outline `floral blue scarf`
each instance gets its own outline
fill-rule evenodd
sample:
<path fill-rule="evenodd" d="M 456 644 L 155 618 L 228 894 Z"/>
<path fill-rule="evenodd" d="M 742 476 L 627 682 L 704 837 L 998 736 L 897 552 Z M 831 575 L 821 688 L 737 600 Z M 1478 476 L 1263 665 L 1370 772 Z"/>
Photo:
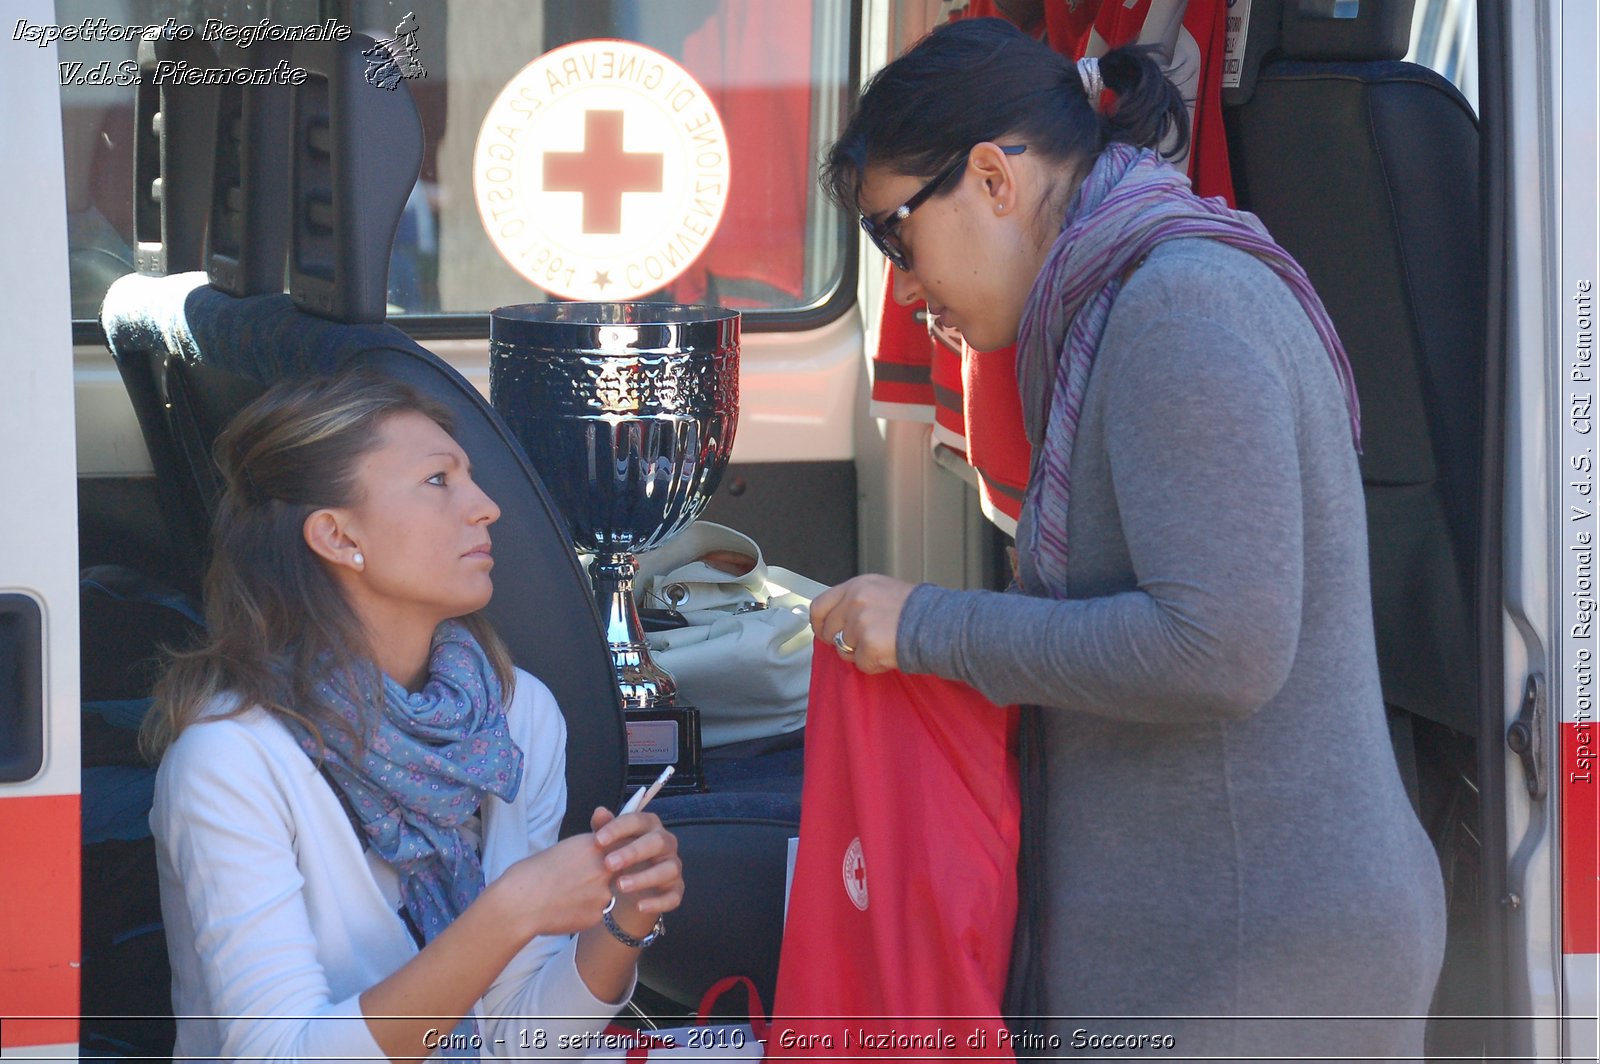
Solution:
<path fill-rule="evenodd" d="M 1031 540 L 1026 544 L 1043 587 L 1027 589 L 1060 598 L 1066 596 L 1067 510 L 1071 495 L 1070 462 L 1090 372 L 1115 300 L 1130 269 L 1161 242 L 1202 236 L 1256 255 L 1292 290 L 1317 332 L 1346 395 L 1354 444 L 1359 451 L 1360 417 L 1352 372 L 1335 329 L 1303 269 L 1269 234 L 1254 214 L 1230 209 L 1221 198 L 1202 199 L 1192 192 L 1187 179 L 1152 151 L 1114 142 L 1105 148 L 1075 194 L 1061 232 L 1027 298 L 1017 340 L 1017 366 L 1026 432 L 1034 453 L 1025 502 L 1033 510 Z"/>
<path fill-rule="evenodd" d="M 461 830 L 488 794 L 509 801 L 516 796 L 523 778 L 523 755 L 509 735 L 499 680 L 480 645 L 462 623 L 452 620 L 439 625 L 431 642 L 428 682 L 414 694 L 384 674 L 384 714 L 373 722 L 368 705 L 353 701 L 339 683 L 324 682 L 317 690 L 323 705 L 349 728 L 324 727 L 321 747 L 303 724 L 288 722 L 301 747 L 315 760 L 321 757 L 326 774 L 340 790 L 369 847 L 397 869 L 404 909 L 428 943 L 482 893 L 485 883 L 478 846 Z M 364 746 L 357 750 L 356 735 L 364 736 Z"/>

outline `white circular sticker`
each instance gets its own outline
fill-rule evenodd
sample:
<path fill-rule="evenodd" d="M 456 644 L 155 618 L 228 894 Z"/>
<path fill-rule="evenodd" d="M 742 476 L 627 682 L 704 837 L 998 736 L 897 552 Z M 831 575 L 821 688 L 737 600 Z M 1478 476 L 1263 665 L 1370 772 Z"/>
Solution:
<path fill-rule="evenodd" d="M 502 90 L 483 121 L 474 153 L 474 192 L 483 226 L 501 257 L 524 278 L 557 297 L 579 300 L 622 300 L 659 289 L 681 275 L 702 253 L 718 227 L 726 205 L 730 169 L 727 138 L 718 112 L 704 89 L 677 62 L 645 46 L 622 40 L 588 40 L 557 48 L 524 67 Z"/>
<path fill-rule="evenodd" d="M 853 904 L 861 911 L 866 911 L 869 903 L 863 848 L 860 838 L 856 836 L 846 848 L 843 864 L 843 878 L 846 891 Z"/>

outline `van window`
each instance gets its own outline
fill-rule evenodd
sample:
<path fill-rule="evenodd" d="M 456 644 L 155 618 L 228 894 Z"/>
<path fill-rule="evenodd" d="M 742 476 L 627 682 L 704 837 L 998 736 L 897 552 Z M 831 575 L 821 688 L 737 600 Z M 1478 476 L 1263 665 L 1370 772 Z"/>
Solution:
<path fill-rule="evenodd" d="M 416 323 L 453 315 L 456 333 L 497 305 L 559 299 L 645 299 L 716 303 L 747 311 L 747 328 L 780 327 L 847 303 L 854 286 L 849 222 L 816 191 L 815 158 L 838 131 L 854 63 L 850 0 L 552 0 L 356 0 L 352 2 L 203 0 L 58 0 L 57 26 L 177 23 L 197 27 L 203 39 L 242 41 L 255 26 L 312 26 L 330 18 L 387 46 L 369 62 L 369 81 L 404 81 L 419 110 L 426 145 L 421 173 L 401 218 L 390 261 L 389 314 Z M 74 318 L 95 319 L 108 284 L 132 269 L 133 85 L 98 83 L 93 70 L 109 60 L 110 81 L 136 58 L 137 40 L 107 40 L 103 29 L 95 41 L 61 39 L 63 126 L 65 131 Z M 691 154 L 673 156 L 663 142 L 676 124 Z M 688 157 L 695 172 L 663 171 L 662 160 Z M 508 197 L 523 201 L 514 225 L 502 210 Z M 542 69 L 529 66 L 564 46 L 574 46 Z M 537 124 L 526 112 L 545 105 Z"/>
<path fill-rule="evenodd" d="M 1411 41 L 1405 60 L 1427 67 L 1451 81 L 1472 106 L 1474 113 L 1478 113 L 1478 66 L 1476 12 L 1476 0 L 1417 0 L 1413 13 Z"/>

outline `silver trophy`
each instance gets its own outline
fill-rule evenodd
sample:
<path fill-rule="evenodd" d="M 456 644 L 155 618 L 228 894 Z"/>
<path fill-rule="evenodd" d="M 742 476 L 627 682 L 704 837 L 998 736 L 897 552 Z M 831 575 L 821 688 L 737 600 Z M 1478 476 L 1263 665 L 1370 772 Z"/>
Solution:
<path fill-rule="evenodd" d="M 701 787 L 698 711 L 679 704 L 673 677 L 652 660 L 632 592 L 638 553 L 654 548 L 699 517 L 714 492 L 731 453 L 737 420 L 740 322 L 739 313 L 716 307 L 646 303 L 552 303 L 503 307 L 491 312 L 490 399 L 524 447 L 565 519 L 578 549 L 593 554 L 590 572 L 628 724 L 630 781 L 650 782 L 667 763 L 676 766 L 674 783 L 681 789 Z"/>

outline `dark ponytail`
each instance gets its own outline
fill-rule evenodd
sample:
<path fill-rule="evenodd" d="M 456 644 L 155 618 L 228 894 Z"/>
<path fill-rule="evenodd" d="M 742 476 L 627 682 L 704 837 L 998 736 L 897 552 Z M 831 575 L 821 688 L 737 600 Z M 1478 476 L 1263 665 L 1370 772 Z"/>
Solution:
<path fill-rule="evenodd" d="M 1109 114 L 1102 118 L 1106 142 L 1123 142 L 1139 147 L 1159 148 L 1167 158 L 1178 158 L 1185 154 L 1189 143 L 1189 115 L 1181 93 L 1164 75 L 1157 59 L 1158 49 L 1153 45 L 1120 47 L 1099 58 L 1099 68 L 1106 88 L 1115 94 L 1116 101 Z"/>
<path fill-rule="evenodd" d="M 856 210 L 862 175 L 868 165 L 882 166 L 894 173 L 930 177 L 964 157 L 975 144 L 1005 138 L 1028 145 L 1030 155 L 1079 165 L 1094 159 L 1108 142 L 1119 141 L 1145 147 L 1165 146 L 1169 158 L 1181 155 L 1188 145 L 1188 116 L 1182 97 L 1162 73 L 1149 46 L 1116 48 L 1098 61 L 1105 86 L 1118 97 L 1108 116 L 1092 106 L 1074 63 L 1001 18 L 963 19 L 940 26 L 876 74 L 864 88 L 855 113 L 824 158 L 820 178 L 828 194 L 846 210 Z"/>

